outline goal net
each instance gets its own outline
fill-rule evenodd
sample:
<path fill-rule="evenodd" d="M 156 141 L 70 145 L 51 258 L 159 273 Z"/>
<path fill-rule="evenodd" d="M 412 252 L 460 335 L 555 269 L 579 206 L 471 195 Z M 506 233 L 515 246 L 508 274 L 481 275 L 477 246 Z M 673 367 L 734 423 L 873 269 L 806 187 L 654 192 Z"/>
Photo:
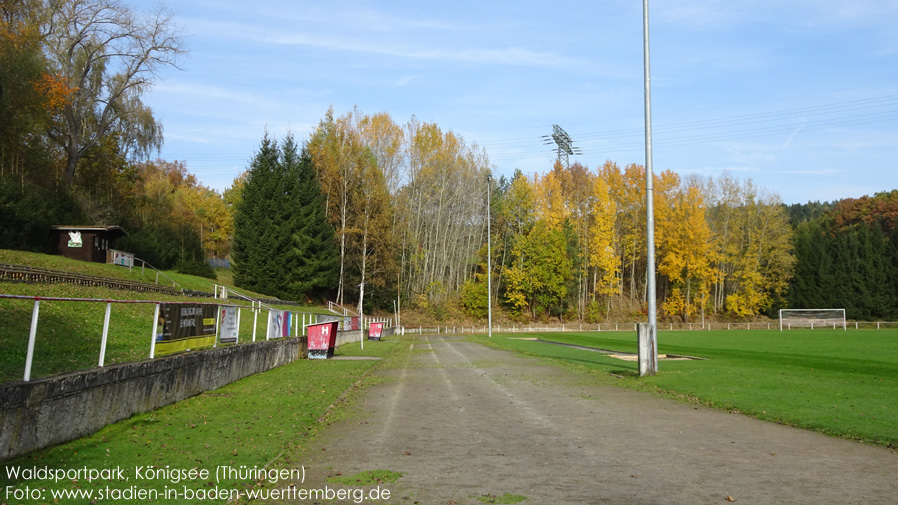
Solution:
<path fill-rule="evenodd" d="M 785 329 L 800 328 L 809 328 L 813 329 L 818 328 L 840 328 L 847 331 L 845 313 L 845 309 L 779 309 L 780 327 L 781 331 Z"/>

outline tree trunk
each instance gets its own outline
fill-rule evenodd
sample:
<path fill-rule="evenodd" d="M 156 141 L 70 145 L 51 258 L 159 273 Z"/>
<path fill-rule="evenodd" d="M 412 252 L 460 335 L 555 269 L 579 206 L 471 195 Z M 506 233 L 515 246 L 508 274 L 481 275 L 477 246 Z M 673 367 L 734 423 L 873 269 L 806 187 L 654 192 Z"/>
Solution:
<path fill-rule="evenodd" d="M 72 148 L 67 149 L 67 156 L 65 172 L 65 180 L 67 188 L 73 188 L 74 180 L 77 166 L 81 157 L 76 146 L 73 150 Z"/>

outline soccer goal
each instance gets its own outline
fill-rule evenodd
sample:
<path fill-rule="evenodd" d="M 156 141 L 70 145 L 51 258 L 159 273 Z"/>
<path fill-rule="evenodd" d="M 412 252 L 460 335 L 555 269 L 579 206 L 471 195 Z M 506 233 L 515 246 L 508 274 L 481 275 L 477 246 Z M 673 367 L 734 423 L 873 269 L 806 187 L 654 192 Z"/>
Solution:
<path fill-rule="evenodd" d="M 845 313 L 845 309 L 780 309 L 779 313 L 780 327 L 781 331 L 785 329 L 800 328 L 831 328 L 836 329 L 840 327 L 847 332 Z"/>

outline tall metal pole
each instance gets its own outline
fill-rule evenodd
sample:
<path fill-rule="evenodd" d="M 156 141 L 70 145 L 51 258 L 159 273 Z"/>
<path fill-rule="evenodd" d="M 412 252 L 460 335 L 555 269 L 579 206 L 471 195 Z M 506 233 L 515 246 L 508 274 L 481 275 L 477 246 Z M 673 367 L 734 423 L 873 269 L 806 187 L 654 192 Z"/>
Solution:
<path fill-rule="evenodd" d="M 491 311 L 492 307 L 491 296 L 491 190 L 491 175 L 487 174 L 487 211 L 488 245 L 487 271 L 488 289 L 488 337 L 492 337 L 492 316 Z"/>
<path fill-rule="evenodd" d="M 654 375 L 658 369 L 657 354 L 657 327 L 656 304 L 655 267 L 654 216 L 653 205 L 652 131 L 651 122 L 650 52 L 649 47 L 649 11 L 648 0 L 643 0 L 644 59 L 645 134 L 646 180 L 647 254 L 647 287 L 648 319 L 652 351 L 651 362 L 649 366 L 648 375 Z"/>
<path fill-rule="evenodd" d="M 362 350 L 365 351 L 365 308 L 363 305 L 365 297 L 365 282 L 359 284 L 359 337 L 362 344 Z"/>

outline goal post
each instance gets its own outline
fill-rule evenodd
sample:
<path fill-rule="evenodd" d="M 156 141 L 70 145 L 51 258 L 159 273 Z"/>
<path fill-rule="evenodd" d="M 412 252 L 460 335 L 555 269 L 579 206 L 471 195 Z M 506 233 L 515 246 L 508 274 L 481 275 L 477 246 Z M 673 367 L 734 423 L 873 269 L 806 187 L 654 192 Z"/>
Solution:
<path fill-rule="evenodd" d="M 845 309 L 779 309 L 780 330 L 796 328 L 808 328 L 812 329 L 821 328 L 831 328 L 836 329 L 840 327 L 847 332 L 847 327 L 845 313 Z"/>

